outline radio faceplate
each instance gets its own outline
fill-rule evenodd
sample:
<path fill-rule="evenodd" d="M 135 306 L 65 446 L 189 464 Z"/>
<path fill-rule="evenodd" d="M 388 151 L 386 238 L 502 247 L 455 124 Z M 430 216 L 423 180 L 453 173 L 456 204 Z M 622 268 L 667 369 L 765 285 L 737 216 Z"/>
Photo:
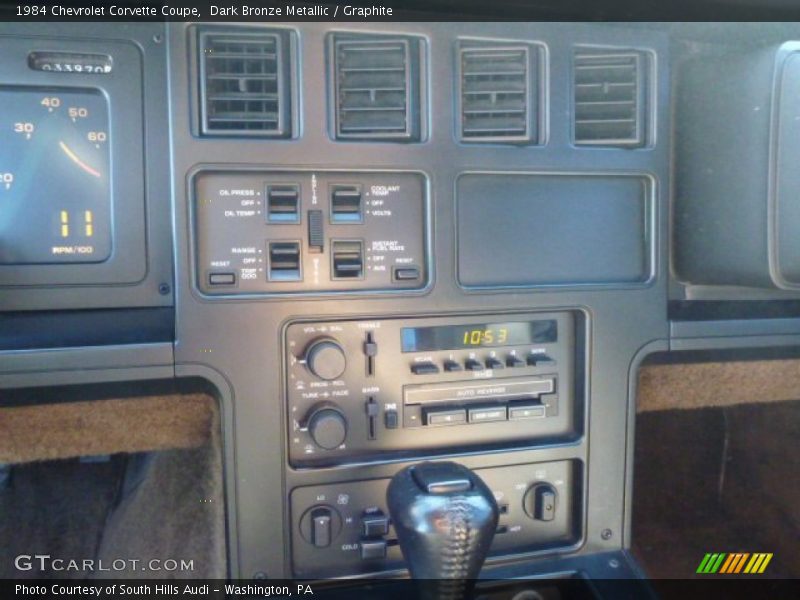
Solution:
<path fill-rule="evenodd" d="M 403 457 L 469 448 L 474 445 L 489 447 L 523 446 L 575 439 L 581 432 L 580 378 L 576 376 L 576 313 L 562 312 L 437 318 L 310 322 L 295 322 L 286 327 L 286 351 L 289 459 L 297 467 L 357 462 L 377 457 Z"/>

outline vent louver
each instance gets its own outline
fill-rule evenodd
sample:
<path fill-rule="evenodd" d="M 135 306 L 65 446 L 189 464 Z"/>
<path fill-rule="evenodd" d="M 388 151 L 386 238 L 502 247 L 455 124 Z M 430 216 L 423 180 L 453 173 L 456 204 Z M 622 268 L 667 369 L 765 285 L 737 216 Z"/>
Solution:
<path fill-rule="evenodd" d="M 519 142 L 530 141 L 533 137 L 531 117 L 533 113 L 531 86 L 532 74 L 529 47 L 516 45 L 460 47 L 461 121 L 461 140 L 473 142 Z"/>
<path fill-rule="evenodd" d="M 288 37 L 283 33 L 253 33 L 238 31 L 234 32 L 201 32 L 200 43 L 202 133 L 206 135 L 242 135 L 281 138 L 290 137 L 291 125 L 288 47 Z"/>
<path fill-rule="evenodd" d="M 340 139 L 363 140 L 414 141 L 419 140 L 418 51 L 411 39 L 375 36 L 342 37 L 336 36 L 333 43 L 334 64 L 336 137 Z"/>
<path fill-rule="evenodd" d="M 642 53 L 625 51 L 601 52 L 579 51 L 574 56 L 574 129 L 575 143 L 579 145 L 597 145 L 627 147 L 638 147 L 644 144 L 645 133 L 644 114 L 645 68 L 646 62 Z"/>

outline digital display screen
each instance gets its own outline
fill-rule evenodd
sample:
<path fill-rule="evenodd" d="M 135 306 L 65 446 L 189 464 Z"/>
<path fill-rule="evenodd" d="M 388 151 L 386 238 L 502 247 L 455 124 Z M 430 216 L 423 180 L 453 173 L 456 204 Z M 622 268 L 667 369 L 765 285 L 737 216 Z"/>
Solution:
<path fill-rule="evenodd" d="M 557 342 L 557 320 L 539 320 L 539 321 L 456 325 L 414 328 L 402 328 L 401 333 L 402 352 L 415 352 L 520 345 L 547 343 Z"/>
<path fill-rule="evenodd" d="M 0 264 L 29 264 L 102 262 L 109 258 L 112 250 L 109 118 L 106 97 L 97 90 L 0 87 Z"/>

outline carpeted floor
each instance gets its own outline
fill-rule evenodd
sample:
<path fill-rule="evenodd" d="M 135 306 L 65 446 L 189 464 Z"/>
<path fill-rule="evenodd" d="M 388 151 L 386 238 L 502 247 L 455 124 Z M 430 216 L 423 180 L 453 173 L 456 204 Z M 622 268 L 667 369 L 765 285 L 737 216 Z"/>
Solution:
<path fill-rule="evenodd" d="M 693 578 L 698 565 L 706 552 L 772 552 L 774 556 L 766 572 L 771 577 L 800 577 L 800 555 L 797 544 L 800 533 L 800 401 L 765 404 L 747 404 L 726 407 L 646 412 L 637 415 L 633 505 L 633 552 L 651 578 Z"/>
<path fill-rule="evenodd" d="M 107 463 L 81 464 L 76 461 L 56 461 L 32 464 L 13 469 L 9 485 L 0 491 L 0 560 L 0 578 L 20 577 L 29 578 L 62 576 L 69 578 L 85 576 L 74 572 L 44 572 L 39 569 L 20 571 L 15 569 L 14 560 L 18 555 L 50 555 L 54 557 L 93 558 L 99 546 L 106 516 L 115 498 L 123 476 L 123 465 L 118 458 Z"/>
<path fill-rule="evenodd" d="M 80 462 L 75 459 L 27 463 L 13 468 L 9 482 L 0 492 L 0 578 L 81 578 L 104 577 L 181 578 L 222 578 L 226 577 L 225 516 L 218 420 L 215 415 L 210 440 L 198 448 L 163 450 L 145 453 L 115 454 L 106 462 Z M 17 555 L 48 555 L 53 558 L 100 560 L 109 568 L 117 559 L 125 559 L 124 569 L 101 572 L 42 569 L 17 570 L 14 563 Z M 143 570 L 144 563 L 153 559 L 191 561 L 191 569 L 166 571 L 172 563 L 153 564 L 161 571 Z"/>

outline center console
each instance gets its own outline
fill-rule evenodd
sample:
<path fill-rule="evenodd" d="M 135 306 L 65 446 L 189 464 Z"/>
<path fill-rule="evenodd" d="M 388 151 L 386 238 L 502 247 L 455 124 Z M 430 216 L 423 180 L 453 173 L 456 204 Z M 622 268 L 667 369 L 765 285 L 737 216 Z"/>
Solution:
<path fill-rule="evenodd" d="M 669 341 L 667 314 L 670 117 L 668 33 L 656 27 L 567 23 L 527 23 L 321 22 L 317 21 L 236 23 L 20 24 L 1 26 L 0 97 L 13 116 L 0 148 L 0 239 L 0 294 L 13 319 L 0 362 L 1 388 L 111 381 L 200 380 L 220 399 L 229 571 L 231 579 L 335 578 L 404 574 L 402 526 L 386 497 L 391 481 L 424 463 L 455 463 L 482 479 L 499 512 L 481 574 L 497 578 L 583 573 L 602 578 L 632 571 L 623 551 L 629 546 L 630 406 L 637 362 Z M 47 332 L 47 344 L 22 340 L 33 329 Z"/>
<path fill-rule="evenodd" d="M 483 571 L 491 576 L 523 576 L 585 569 L 610 577 L 607 557 L 627 547 L 626 474 L 630 372 L 646 345 L 667 335 L 665 242 L 669 115 L 667 37 L 626 27 L 469 23 L 456 30 L 444 23 L 326 25 L 306 22 L 298 25 L 175 24 L 169 27 L 174 164 L 176 261 L 182 267 L 177 289 L 176 375 L 208 378 L 221 390 L 226 438 L 232 565 L 237 577 L 345 578 L 402 573 L 407 566 L 387 499 L 387 487 L 399 472 L 427 461 L 458 463 L 482 478 L 498 505 L 499 517 Z M 599 108 L 603 77 L 620 77 L 612 104 Z"/>

